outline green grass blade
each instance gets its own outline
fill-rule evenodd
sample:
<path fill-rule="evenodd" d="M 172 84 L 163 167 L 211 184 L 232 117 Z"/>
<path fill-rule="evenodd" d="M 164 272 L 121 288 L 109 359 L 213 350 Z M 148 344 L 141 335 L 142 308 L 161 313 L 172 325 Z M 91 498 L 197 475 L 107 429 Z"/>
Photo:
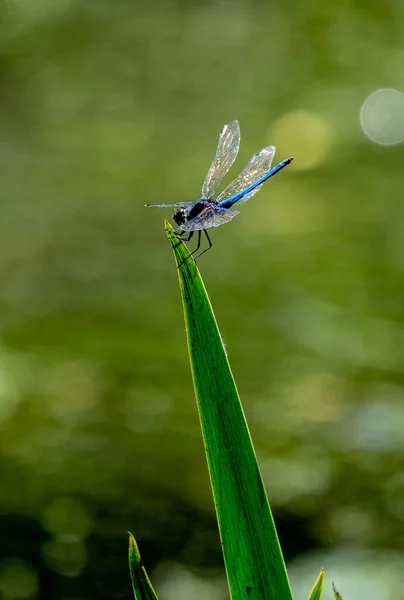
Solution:
<path fill-rule="evenodd" d="M 159 600 L 149 579 L 140 556 L 139 549 L 133 536 L 129 532 L 129 565 L 131 577 L 135 600 Z"/>
<path fill-rule="evenodd" d="M 332 584 L 334 595 L 336 600 L 343 600 L 342 596 L 340 594 L 337 590 L 334 584 L 334 583 Z"/>
<path fill-rule="evenodd" d="M 321 598 L 323 588 L 324 580 L 324 569 L 322 569 L 315 583 L 308 599 L 309 600 L 320 600 Z"/>
<path fill-rule="evenodd" d="M 250 436 L 235 384 L 211 305 L 197 267 L 184 244 L 177 238 L 170 225 L 166 222 L 166 232 L 173 249 L 177 265 L 185 318 L 188 346 L 195 391 L 217 515 L 226 569 L 232 600 L 248 599 L 253 600 L 290 600 L 292 597 L 285 567 L 273 520 Z"/>

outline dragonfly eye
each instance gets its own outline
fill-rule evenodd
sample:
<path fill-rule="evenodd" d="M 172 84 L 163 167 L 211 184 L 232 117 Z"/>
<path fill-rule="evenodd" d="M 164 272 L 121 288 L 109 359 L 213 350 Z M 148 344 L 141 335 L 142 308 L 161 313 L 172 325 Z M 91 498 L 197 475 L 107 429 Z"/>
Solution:
<path fill-rule="evenodd" d="M 180 209 L 174 213 L 173 218 L 177 225 L 180 225 L 186 222 L 186 210 L 184 209 Z"/>

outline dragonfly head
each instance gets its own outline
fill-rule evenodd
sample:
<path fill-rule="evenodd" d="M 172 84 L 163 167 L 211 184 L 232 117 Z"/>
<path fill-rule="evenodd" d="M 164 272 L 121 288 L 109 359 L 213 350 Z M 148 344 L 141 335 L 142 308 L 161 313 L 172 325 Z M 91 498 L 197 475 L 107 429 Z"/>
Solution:
<path fill-rule="evenodd" d="M 187 211 L 183 208 L 181 208 L 174 213 L 173 218 L 177 225 L 181 225 L 185 223 L 187 219 Z"/>

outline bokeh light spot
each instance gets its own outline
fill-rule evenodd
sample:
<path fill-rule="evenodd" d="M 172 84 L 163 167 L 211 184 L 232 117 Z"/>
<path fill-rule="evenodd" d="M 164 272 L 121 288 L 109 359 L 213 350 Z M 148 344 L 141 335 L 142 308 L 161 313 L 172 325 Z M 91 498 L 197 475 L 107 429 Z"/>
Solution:
<path fill-rule="evenodd" d="M 387 88 L 383 88 L 375 91 L 368 96 L 363 103 L 360 112 L 360 123 L 363 130 L 367 137 L 374 142 L 381 145 L 395 145 L 401 143 L 404 139 L 404 94 L 395 89 Z"/>
<path fill-rule="evenodd" d="M 70 497 L 63 497 L 57 499 L 45 508 L 42 517 L 42 523 L 46 530 L 54 534 L 74 536 L 74 538 L 78 539 L 86 537 L 92 528 L 92 521 L 87 511 L 80 502 Z"/>
<path fill-rule="evenodd" d="M 167 562 L 160 565 L 153 573 L 153 579 L 160 597 L 164 597 L 167 600 L 188 600 L 188 598 L 197 598 L 200 600 L 219 600 L 226 596 L 226 584 L 225 580 L 222 576 L 209 578 L 203 578 L 181 566 L 180 564 L 172 562 Z"/>
<path fill-rule="evenodd" d="M 271 139 L 275 142 L 279 159 L 288 156 L 292 156 L 296 159 L 293 164 L 293 169 L 305 170 L 317 167 L 325 161 L 330 151 L 333 137 L 331 127 L 323 116 L 313 113 L 302 111 L 292 112 L 287 114 L 277 121 Z"/>
<path fill-rule="evenodd" d="M 19 365 L 12 360 L 3 350 L 3 348 L 0 348 L 0 424 L 8 419 L 17 406 L 20 399 L 20 392 L 18 384 L 18 377 L 15 376 L 15 372 Z"/>
<path fill-rule="evenodd" d="M 63 537 L 58 539 L 53 539 L 44 544 L 42 551 L 42 555 L 49 568 L 58 573 L 64 576 L 73 577 L 77 577 L 85 566 L 87 562 L 87 554 L 85 546 L 82 542 L 67 537 Z"/>
<path fill-rule="evenodd" d="M 15 600 L 22 599 L 29 599 L 37 597 L 38 583 L 36 572 L 28 563 L 20 559 L 15 558 L 11 558 L 4 561 L 0 564 L 0 594 L 2 599 L 11 599 Z"/>

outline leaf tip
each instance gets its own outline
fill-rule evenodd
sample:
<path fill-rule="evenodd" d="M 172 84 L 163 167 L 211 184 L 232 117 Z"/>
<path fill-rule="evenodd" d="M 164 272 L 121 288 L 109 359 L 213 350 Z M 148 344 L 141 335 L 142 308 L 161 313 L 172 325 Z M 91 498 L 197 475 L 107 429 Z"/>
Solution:
<path fill-rule="evenodd" d="M 128 531 L 129 541 L 129 553 L 130 557 L 138 563 L 141 562 L 140 553 L 135 539 L 133 535 L 130 531 Z"/>
<path fill-rule="evenodd" d="M 164 226 L 167 237 L 170 243 L 174 250 L 174 243 L 179 241 L 178 237 L 176 236 L 173 228 L 171 224 L 165 219 L 164 222 Z"/>
<path fill-rule="evenodd" d="M 325 572 L 324 568 L 322 568 L 316 580 L 312 590 L 309 597 L 309 600 L 320 600 L 322 593 L 324 581 L 324 576 Z"/>
<path fill-rule="evenodd" d="M 336 600 L 343 600 L 342 597 L 336 588 L 334 582 L 332 582 L 332 586 L 334 594 Z"/>

